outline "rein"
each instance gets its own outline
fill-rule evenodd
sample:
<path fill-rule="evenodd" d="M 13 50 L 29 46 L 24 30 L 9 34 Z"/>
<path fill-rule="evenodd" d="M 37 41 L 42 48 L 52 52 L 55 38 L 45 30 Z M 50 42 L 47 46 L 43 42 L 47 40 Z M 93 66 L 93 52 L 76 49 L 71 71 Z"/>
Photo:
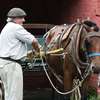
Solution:
<path fill-rule="evenodd" d="M 40 58 L 42 62 L 43 68 L 48 79 L 51 85 L 56 92 L 62 95 L 67 95 L 74 92 L 74 91 L 79 90 L 80 85 L 81 86 L 85 79 L 88 75 L 89 74 L 87 74 L 85 78 L 80 81 L 81 80 L 76 80 L 76 82 L 74 88 L 69 91 L 65 92 L 62 92 L 57 89 L 53 83 L 49 75 L 45 66 L 45 63 L 43 59 L 45 58 L 42 58 L 45 56 L 41 55 L 40 54 Z M 53 71 L 54 75 L 61 84 L 63 84 L 61 79 L 60 79 Z M 88 73 L 89 73 L 92 67 L 92 65 L 91 63 L 90 70 L 88 70 Z M 53 54 L 51 53 L 53 52 L 54 53 L 54 51 L 51 52 L 48 54 Z M 48 67 L 50 67 L 49 64 Z M 52 55 L 56 55 L 54 54 Z M 58 50 L 57 49 L 57 51 L 58 51 Z M 56 53 L 57 53 L 57 52 L 56 51 Z M 62 54 L 62 53 L 61 52 L 61 54 Z M 65 54 L 66 54 L 66 53 L 65 52 Z M 59 55 L 59 54 L 58 53 L 58 55 Z M 46 60 L 46 57 L 45 59 Z"/>
<path fill-rule="evenodd" d="M 44 64 L 43 57 L 42 56 L 40 57 L 42 61 L 43 68 L 48 79 L 51 85 L 56 92 L 62 95 L 67 95 L 74 92 L 74 91 L 80 87 L 83 81 L 83 79 L 80 83 L 80 80 L 77 85 L 76 83 L 76 86 L 71 90 L 67 92 L 62 92 L 57 89 L 51 80 L 46 68 Z"/>

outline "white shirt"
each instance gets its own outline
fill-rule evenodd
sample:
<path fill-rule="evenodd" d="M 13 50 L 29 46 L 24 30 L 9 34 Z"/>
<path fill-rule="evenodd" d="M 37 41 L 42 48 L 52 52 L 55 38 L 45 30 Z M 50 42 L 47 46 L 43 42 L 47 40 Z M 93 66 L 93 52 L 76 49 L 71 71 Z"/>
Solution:
<path fill-rule="evenodd" d="M 36 41 L 36 39 L 33 35 L 23 28 L 24 27 L 20 25 L 12 22 L 8 22 L 5 26 L 1 32 L 0 37 L 0 57 L 11 57 L 13 59 L 19 59 L 27 55 L 27 45 L 25 44 L 32 44 L 33 41 Z"/>

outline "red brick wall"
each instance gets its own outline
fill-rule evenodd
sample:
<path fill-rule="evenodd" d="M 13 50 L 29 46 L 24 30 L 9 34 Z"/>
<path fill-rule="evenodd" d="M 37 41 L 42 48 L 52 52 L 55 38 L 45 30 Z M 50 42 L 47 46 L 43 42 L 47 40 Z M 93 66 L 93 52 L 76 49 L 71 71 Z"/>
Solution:
<path fill-rule="evenodd" d="M 71 0 L 71 2 L 69 2 L 68 6 L 64 8 L 64 12 L 62 12 L 61 20 L 62 18 L 63 20 L 63 22 L 67 22 L 72 23 L 78 18 L 83 18 L 81 19 L 88 17 L 89 17 L 94 21 L 100 26 L 100 0 Z"/>

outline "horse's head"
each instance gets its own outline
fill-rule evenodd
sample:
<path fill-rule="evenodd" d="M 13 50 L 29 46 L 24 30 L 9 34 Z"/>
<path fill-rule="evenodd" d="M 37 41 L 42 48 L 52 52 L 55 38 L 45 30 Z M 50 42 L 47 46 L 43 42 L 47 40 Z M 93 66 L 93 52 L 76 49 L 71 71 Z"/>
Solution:
<path fill-rule="evenodd" d="M 96 24 L 90 21 L 86 21 L 85 24 L 86 25 L 87 25 L 89 33 L 87 34 L 85 43 L 86 45 L 87 52 L 87 56 L 94 66 L 93 69 L 94 67 L 94 72 L 99 73 L 100 73 L 100 33 L 99 29 Z"/>
<path fill-rule="evenodd" d="M 91 35 L 88 39 L 87 37 L 86 43 L 87 47 L 88 55 L 87 55 L 92 63 L 94 64 L 94 68 L 95 72 L 99 72 L 100 74 L 100 35 L 99 37 L 100 33 L 100 32 L 94 32 L 92 33 L 93 32 L 89 33 L 94 35 L 92 37 Z M 96 34 L 98 35 L 95 35 Z"/>

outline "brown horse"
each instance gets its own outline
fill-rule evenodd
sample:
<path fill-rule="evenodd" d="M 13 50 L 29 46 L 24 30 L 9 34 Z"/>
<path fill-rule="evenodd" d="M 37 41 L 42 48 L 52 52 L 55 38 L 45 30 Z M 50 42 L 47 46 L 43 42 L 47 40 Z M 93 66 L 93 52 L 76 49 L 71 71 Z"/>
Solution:
<path fill-rule="evenodd" d="M 96 72 L 100 69 L 99 65 L 100 61 L 99 51 L 100 53 L 100 44 L 99 46 L 100 40 L 100 36 L 98 32 L 95 35 L 95 31 L 91 36 L 91 33 L 88 32 L 89 27 L 85 27 L 87 26 L 82 22 L 77 22 L 71 25 L 62 27 L 62 29 L 60 29 L 60 32 L 54 32 L 54 28 L 53 31 L 54 34 L 52 34 L 52 30 L 50 30 L 46 36 L 45 42 L 47 43 L 45 50 L 49 51 L 56 50 L 60 48 L 63 48 L 64 50 L 60 52 L 60 51 L 56 54 L 52 54 L 46 55 L 46 62 L 47 62 L 50 69 L 53 73 L 57 80 L 57 84 L 59 82 L 62 86 L 65 93 L 66 95 L 67 93 L 66 100 L 70 100 L 70 97 L 74 91 L 71 91 L 71 90 L 76 87 L 72 84 L 75 83 L 77 79 L 78 80 L 81 82 L 82 82 L 81 91 L 82 89 L 81 95 L 82 93 L 82 97 L 77 99 L 78 100 L 88 100 L 86 99 L 87 97 L 88 87 L 92 85 L 89 84 L 90 80 L 90 76 L 93 75 L 92 70 L 93 72 L 92 67 L 95 66 L 94 68 L 94 72 Z M 94 55 L 90 54 L 88 54 L 89 52 L 95 52 Z M 79 83 L 76 83 L 76 86 L 80 86 Z M 62 91 L 63 90 L 59 88 L 59 85 L 58 88 L 59 89 Z M 74 97 L 72 100 L 76 100 Z M 57 28 L 59 27 L 61 26 L 57 26 Z M 89 43 L 89 47 L 87 46 Z M 94 86 L 96 88 L 97 88 L 97 84 L 96 87 Z M 56 86 L 58 85 L 56 84 L 55 84 Z M 89 42 L 86 42 L 87 41 Z M 78 91 L 78 88 L 77 89 Z"/>

